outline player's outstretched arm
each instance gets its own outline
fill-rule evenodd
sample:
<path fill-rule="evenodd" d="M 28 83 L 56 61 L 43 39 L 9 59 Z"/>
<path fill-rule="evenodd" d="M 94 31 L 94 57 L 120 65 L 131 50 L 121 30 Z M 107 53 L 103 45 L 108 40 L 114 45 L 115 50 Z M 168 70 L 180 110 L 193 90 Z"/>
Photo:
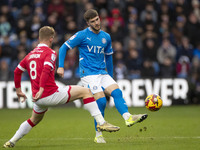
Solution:
<path fill-rule="evenodd" d="M 58 75 L 61 75 L 59 76 L 64 77 L 64 63 L 67 51 L 68 50 L 70 49 L 65 45 L 65 43 L 60 47 L 59 52 L 59 66 L 57 71 Z"/>
<path fill-rule="evenodd" d="M 18 65 L 15 69 L 14 74 L 14 82 L 16 90 L 16 93 L 18 97 L 18 101 L 23 103 L 27 98 L 25 94 L 21 91 L 21 78 L 23 71 L 22 70 L 18 68 Z"/>

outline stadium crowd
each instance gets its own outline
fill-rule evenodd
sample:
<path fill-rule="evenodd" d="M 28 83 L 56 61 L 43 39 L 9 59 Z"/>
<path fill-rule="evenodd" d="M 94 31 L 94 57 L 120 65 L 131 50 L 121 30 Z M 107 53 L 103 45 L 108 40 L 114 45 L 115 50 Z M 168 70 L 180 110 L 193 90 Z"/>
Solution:
<path fill-rule="evenodd" d="M 65 41 L 76 32 L 87 27 L 82 15 L 87 9 L 94 8 L 98 11 L 100 16 L 102 29 L 110 34 L 112 39 L 112 44 L 114 51 L 113 59 L 114 63 L 114 74 L 116 79 L 120 79 L 155 78 L 183 78 L 187 79 L 190 86 L 189 95 L 194 103 L 200 96 L 200 7 L 200 0 L 108 0 L 19 0 L 0 0 L 0 81 L 13 80 L 13 73 L 14 69 L 21 59 L 38 44 L 38 31 L 42 26 L 47 25 L 54 27 L 57 34 L 52 48 L 58 52 L 61 45 Z M 68 52 L 66 57 L 64 79 L 79 78 L 78 65 L 78 51 L 76 49 Z M 25 80 L 29 79 L 25 73 L 21 79 Z"/>

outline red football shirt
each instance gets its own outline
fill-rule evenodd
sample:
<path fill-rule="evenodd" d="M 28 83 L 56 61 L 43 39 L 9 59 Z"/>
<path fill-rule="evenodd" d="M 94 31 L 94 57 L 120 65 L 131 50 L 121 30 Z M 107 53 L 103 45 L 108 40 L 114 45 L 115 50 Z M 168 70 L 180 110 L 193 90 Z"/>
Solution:
<path fill-rule="evenodd" d="M 49 77 L 44 88 L 44 91 L 41 98 L 46 97 L 56 92 L 58 88 L 58 87 L 55 82 L 54 71 L 55 73 L 55 65 L 57 56 L 56 52 L 51 49 L 45 44 L 39 44 L 36 48 L 29 53 L 19 64 L 17 67 L 21 70 L 23 71 L 27 70 L 30 77 L 31 84 L 32 90 L 32 96 L 35 97 L 35 94 L 39 91 L 40 79 L 42 72 L 43 68 L 45 65 L 49 65 L 52 69 L 49 75 Z"/>

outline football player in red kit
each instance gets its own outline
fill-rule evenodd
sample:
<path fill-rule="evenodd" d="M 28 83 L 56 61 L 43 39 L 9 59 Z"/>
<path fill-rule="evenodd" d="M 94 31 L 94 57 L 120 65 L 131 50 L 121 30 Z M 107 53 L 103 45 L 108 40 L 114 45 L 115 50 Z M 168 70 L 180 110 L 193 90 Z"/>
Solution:
<path fill-rule="evenodd" d="M 95 119 L 98 123 L 98 131 L 107 131 L 109 132 L 118 131 L 120 128 L 109 123 L 105 121 L 99 109 L 93 96 L 89 89 L 76 85 L 67 86 L 63 87 L 58 87 L 55 82 L 54 74 L 55 70 L 55 64 L 57 55 L 56 55 L 55 51 L 50 48 L 52 44 L 54 38 L 55 32 L 53 28 L 48 26 L 43 26 L 39 31 L 39 43 L 37 47 L 33 50 L 19 63 L 14 72 L 14 80 L 16 91 L 19 101 L 23 102 L 26 100 L 26 96 L 21 90 L 21 75 L 26 69 L 30 78 L 32 90 L 33 102 L 34 102 L 32 116 L 27 120 L 22 123 L 19 128 L 14 135 L 9 141 L 4 144 L 4 147 L 7 148 L 14 147 L 17 141 L 21 139 L 25 135 L 30 132 L 31 129 L 41 121 L 43 117 L 49 106 L 55 106 L 60 104 L 64 104 L 77 99 L 83 99 L 83 104 L 84 102 L 85 107 Z"/>

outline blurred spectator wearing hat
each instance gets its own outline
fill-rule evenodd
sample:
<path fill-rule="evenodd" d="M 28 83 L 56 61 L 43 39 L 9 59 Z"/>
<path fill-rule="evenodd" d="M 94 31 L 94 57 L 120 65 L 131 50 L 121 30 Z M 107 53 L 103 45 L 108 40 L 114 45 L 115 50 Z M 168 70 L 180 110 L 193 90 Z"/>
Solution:
<path fill-rule="evenodd" d="M 179 78 L 188 78 L 189 71 L 190 67 L 190 62 L 188 57 L 186 56 L 181 56 L 178 61 L 176 65 L 176 76 Z"/>
<path fill-rule="evenodd" d="M 125 24 L 124 21 L 123 17 L 122 17 L 118 8 L 113 8 L 115 9 L 112 9 L 111 13 L 111 17 L 109 19 L 109 26 L 110 28 L 114 25 L 118 27 L 124 27 Z"/>

